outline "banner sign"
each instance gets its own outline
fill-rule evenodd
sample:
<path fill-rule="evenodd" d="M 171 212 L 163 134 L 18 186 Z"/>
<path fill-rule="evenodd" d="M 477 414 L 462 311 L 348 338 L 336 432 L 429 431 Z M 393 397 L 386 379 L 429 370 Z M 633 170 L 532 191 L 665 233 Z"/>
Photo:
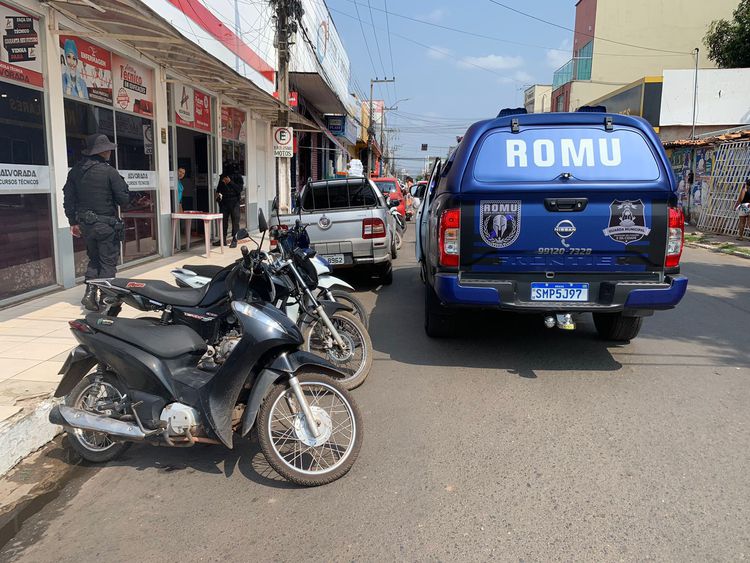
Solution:
<path fill-rule="evenodd" d="M 222 139 L 245 142 L 246 138 L 246 113 L 235 108 L 222 106 L 221 113 Z"/>
<path fill-rule="evenodd" d="M 193 128 L 208 132 L 211 132 L 211 115 L 210 96 L 191 87 L 180 83 L 175 83 L 173 90 L 173 103 L 175 110 L 175 120 L 177 125 Z"/>
<path fill-rule="evenodd" d="M 0 51 L 0 77 L 3 78 L 43 88 L 43 80 L 41 54 L 39 50 L 39 20 L 4 4 L 0 3 L 0 9 L 5 20 L 5 24 Z"/>
<path fill-rule="evenodd" d="M 5 164 L 0 164 L 0 190 L 7 189 L 28 191 L 32 190 L 50 192 L 50 179 L 49 166 L 45 165 Z"/>
<path fill-rule="evenodd" d="M 107 50 L 78 37 L 61 35 L 60 40 L 62 79 L 64 95 L 111 105 L 113 101 L 112 90 L 112 60 L 111 53 Z"/>
<path fill-rule="evenodd" d="M 114 54 L 112 54 L 112 65 L 114 73 L 114 88 L 115 104 L 117 108 L 150 117 L 153 117 L 153 72 L 147 67 Z"/>
<path fill-rule="evenodd" d="M 119 172 L 128 185 L 130 191 L 147 191 L 157 189 L 157 175 L 156 171 L 140 170 L 119 170 Z"/>

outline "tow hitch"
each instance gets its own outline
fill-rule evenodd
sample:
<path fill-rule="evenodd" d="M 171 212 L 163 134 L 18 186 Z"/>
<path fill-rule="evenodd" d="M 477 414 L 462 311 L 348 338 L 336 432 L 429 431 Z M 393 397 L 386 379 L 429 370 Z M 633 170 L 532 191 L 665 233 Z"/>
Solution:
<path fill-rule="evenodd" d="M 570 313 L 559 313 L 554 315 L 547 315 L 544 320 L 544 323 L 547 328 L 552 328 L 556 327 L 562 330 L 575 330 L 576 326 Z"/>

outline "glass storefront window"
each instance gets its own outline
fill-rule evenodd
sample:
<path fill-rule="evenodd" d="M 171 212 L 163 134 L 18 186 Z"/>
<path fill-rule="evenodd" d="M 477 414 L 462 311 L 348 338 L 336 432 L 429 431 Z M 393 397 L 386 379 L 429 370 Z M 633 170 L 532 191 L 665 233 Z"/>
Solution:
<path fill-rule="evenodd" d="M 0 232 L 0 301 L 32 290 L 53 285 L 56 281 L 49 191 L 50 187 L 46 146 L 43 96 L 39 91 L 4 82 L 0 82 L 0 178 L 0 222 L 4 227 Z"/>

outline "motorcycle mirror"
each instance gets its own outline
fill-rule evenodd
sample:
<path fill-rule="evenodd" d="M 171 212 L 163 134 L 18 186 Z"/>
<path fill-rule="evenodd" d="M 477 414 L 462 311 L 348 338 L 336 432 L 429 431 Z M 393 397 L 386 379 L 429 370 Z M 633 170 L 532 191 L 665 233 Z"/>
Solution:
<path fill-rule="evenodd" d="M 272 202 L 272 208 L 271 206 L 272 211 L 277 211 L 279 205 L 278 196 L 275 196 Z"/>
<path fill-rule="evenodd" d="M 262 209 L 259 209 L 258 214 L 258 222 L 259 230 L 261 233 L 265 233 L 268 229 L 268 225 L 266 220 Z"/>
<path fill-rule="evenodd" d="M 247 230 L 244 228 L 240 228 L 242 229 L 239 229 L 236 236 L 237 240 L 242 240 L 248 238 L 249 238 L 249 234 Z"/>

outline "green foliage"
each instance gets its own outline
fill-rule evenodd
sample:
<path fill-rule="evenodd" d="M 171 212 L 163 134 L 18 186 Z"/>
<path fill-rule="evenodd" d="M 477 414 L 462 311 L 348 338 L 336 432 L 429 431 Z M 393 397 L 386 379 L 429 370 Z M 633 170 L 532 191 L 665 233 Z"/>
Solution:
<path fill-rule="evenodd" d="M 741 68 L 750 67 L 750 0 L 741 0 L 730 21 L 722 20 L 713 21 L 703 41 L 708 49 L 708 56 L 721 68 Z"/>

